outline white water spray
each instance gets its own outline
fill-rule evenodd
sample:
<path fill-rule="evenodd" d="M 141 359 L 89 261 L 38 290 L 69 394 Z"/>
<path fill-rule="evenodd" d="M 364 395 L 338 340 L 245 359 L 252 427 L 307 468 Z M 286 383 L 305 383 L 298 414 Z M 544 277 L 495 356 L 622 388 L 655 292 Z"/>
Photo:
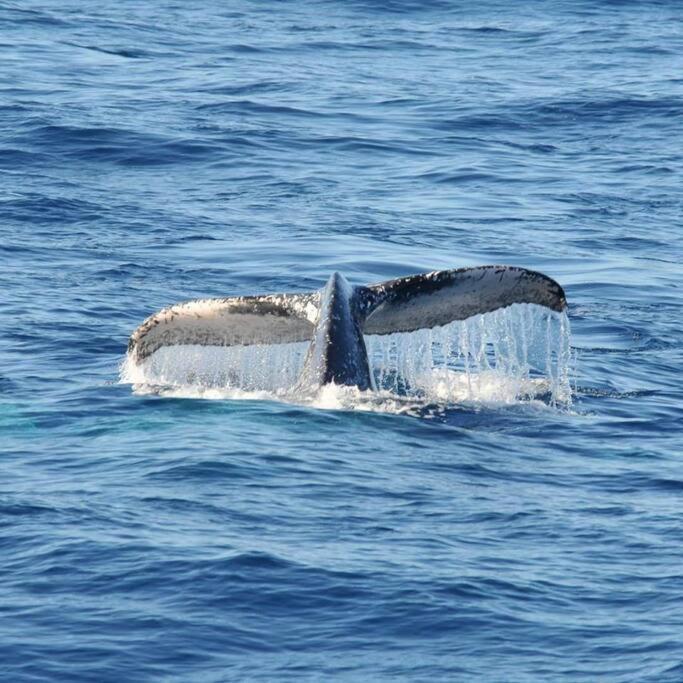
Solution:
<path fill-rule="evenodd" d="M 366 336 L 370 364 L 379 390 L 373 394 L 348 387 L 325 387 L 314 395 L 302 397 L 300 389 L 295 389 L 309 343 L 223 347 L 187 346 L 163 347 L 139 366 L 127 357 L 121 368 L 121 381 L 133 384 L 136 392 L 153 392 L 176 396 L 212 398 L 272 398 L 322 407 L 376 409 L 402 413 L 407 401 L 411 406 L 429 404 L 507 405 L 542 397 L 552 405 L 567 407 L 571 404 L 570 370 L 571 359 L 569 322 L 566 313 L 558 314 L 532 304 L 518 304 L 437 328 L 383 336 Z"/>
<path fill-rule="evenodd" d="M 552 404 L 567 405 L 571 402 L 570 375 L 570 344 L 569 323 L 566 313 L 558 314 L 531 304 L 518 304 L 508 308 L 458 321 L 442 327 L 410 333 L 368 338 L 369 355 L 380 387 L 396 393 L 414 394 L 429 400 L 450 403 L 512 403 L 545 394 Z"/>

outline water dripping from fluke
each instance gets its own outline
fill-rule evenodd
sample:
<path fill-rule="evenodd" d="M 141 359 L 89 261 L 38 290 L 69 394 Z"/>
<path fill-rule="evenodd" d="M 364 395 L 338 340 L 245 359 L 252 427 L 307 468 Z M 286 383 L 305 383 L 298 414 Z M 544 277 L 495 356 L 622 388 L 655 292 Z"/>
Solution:
<path fill-rule="evenodd" d="M 571 379 L 573 360 L 570 344 L 570 325 L 566 312 L 557 313 L 535 304 L 516 304 L 507 308 L 475 316 L 440 327 L 413 332 L 366 336 L 368 355 L 376 386 L 376 391 L 361 391 L 354 387 L 328 385 L 306 392 L 298 382 L 308 347 L 308 342 L 283 344 L 219 347 L 192 345 L 162 347 L 140 364 L 127 357 L 121 367 L 120 382 L 132 384 L 135 393 L 187 398 L 220 399 L 275 400 L 321 408 L 419 414 L 443 407 L 493 408 L 527 403 L 544 404 L 560 410 L 567 410 L 572 404 Z"/>

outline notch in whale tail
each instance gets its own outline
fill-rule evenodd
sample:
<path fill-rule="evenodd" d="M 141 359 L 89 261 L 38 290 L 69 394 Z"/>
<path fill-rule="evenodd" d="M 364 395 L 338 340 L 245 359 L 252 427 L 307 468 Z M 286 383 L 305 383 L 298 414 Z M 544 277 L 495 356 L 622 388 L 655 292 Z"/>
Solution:
<path fill-rule="evenodd" d="M 518 303 L 532 303 L 560 312 L 567 306 L 565 296 L 560 284 L 538 272 L 510 266 L 482 266 L 478 267 L 431 272 L 400 278 L 364 287 L 349 288 L 355 319 L 365 335 L 384 335 L 440 326 Z M 314 292 L 197 300 L 171 306 L 149 317 L 132 333 L 128 348 L 129 356 L 137 363 L 141 363 L 161 347 L 180 345 L 241 346 L 313 341 L 317 325 L 324 325 L 335 316 L 323 316 L 320 312 L 323 308 L 322 292 Z"/>

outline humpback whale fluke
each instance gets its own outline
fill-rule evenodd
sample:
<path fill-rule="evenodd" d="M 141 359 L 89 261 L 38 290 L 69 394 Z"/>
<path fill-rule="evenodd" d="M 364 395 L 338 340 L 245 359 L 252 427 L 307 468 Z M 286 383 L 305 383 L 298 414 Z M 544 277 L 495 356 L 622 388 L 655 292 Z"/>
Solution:
<path fill-rule="evenodd" d="M 367 286 L 352 286 L 340 273 L 334 273 L 321 291 L 310 293 L 294 293 L 196 300 L 171 306 L 149 317 L 131 335 L 128 347 L 129 356 L 138 365 L 162 347 L 179 345 L 244 346 L 311 341 L 299 382 L 304 386 L 313 387 L 331 383 L 356 386 L 363 390 L 374 388 L 363 335 L 384 335 L 440 326 L 518 303 L 533 303 L 561 313 L 567 305 L 562 287 L 546 275 L 521 268 L 508 266 L 482 266 L 418 274 Z"/>

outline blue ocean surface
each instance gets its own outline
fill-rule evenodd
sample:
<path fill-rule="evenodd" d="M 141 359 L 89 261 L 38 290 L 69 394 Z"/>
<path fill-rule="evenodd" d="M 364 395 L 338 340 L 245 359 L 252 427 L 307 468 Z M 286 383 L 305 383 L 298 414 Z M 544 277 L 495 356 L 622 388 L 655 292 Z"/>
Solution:
<path fill-rule="evenodd" d="M 234 681 L 683 681 L 683 9 L 679 2 L 328 0 L 272 1 L 0 0 L 0 680 L 9 682 Z M 248 394 L 142 388 L 120 378 L 129 335 L 147 316 L 169 304 L 194 298 L 317 290 L 335 269 L 358 285 L 435 269 L 500 263 L 540 270 L 564 285 L 571 328 L 571 397 L 523 399 L 495 391 L 460 401 L 432 397 L 415 407 L 404 397 L 309 403 Z"/>

